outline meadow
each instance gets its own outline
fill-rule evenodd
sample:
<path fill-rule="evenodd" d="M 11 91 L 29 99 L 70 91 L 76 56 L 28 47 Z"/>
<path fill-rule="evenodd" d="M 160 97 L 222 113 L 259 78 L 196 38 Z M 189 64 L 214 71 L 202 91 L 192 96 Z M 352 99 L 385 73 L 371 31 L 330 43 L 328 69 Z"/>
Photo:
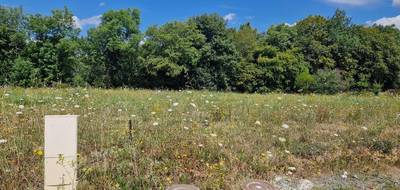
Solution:
<path fill-rule="evenodd" d="M 114 90 L 74 88 L 48 89 L 0 88 L 0 189 L 43 189 L 43 145 L 44 115 L 74 114 L 80 115 L 78 148 L 79 156 L 79 169 L 78 173 L 79 189 L 164 189 L 171 184 L 182 183 L 194 184 L 203 189 L 239 189 L 242 182 L 248 179 L 260 179 L 273 182 L 277 175 L 295 179 L 309 179 L 315 183 L 317 189 L 360 189 L 354 183 L 346 183 L 352 179 L 365 180 L 366 187 L 381 189 L 398 189 L 400 178 L 400 96 L 385 94 L 377 96 L 370 94 L 309 95 L 276 93 L 266 94 L 244 94 L 203 91 L 170 91 L 115 89 Z M 329 186 L 320 179 L 334 178 L 342 182 Z M 134 124 L 131 138 L 128 127 L 129 119 Z M 381 179 L 379 182 L 369 182 L 370 176 Z"/>

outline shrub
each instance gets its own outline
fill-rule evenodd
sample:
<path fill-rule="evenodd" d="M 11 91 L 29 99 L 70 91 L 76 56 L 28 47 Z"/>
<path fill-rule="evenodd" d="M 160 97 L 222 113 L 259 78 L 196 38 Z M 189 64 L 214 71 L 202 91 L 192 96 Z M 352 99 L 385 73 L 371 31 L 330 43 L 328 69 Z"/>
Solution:
<path fill-rule="evenodd" d="M 336 70 L 318 70 L 318 71 L 315 76 L 315 83 L 313 87 L 313 88 L 317 93 L 326 94 L 333 94 L 341 92 L 347 89 L 348 89 L 348 83 L 342 79 L 340 72 Z"/>
<path fill-rule="evenodd" d="M 11 78 L 11 84 L 18 86 L 28 87 L 29 86 L 33 86 L 33 82 L 35 73 L 35 70 L 33 64 L 29 61 L 25 60 L 21 58 L 17 58 L 14 62 L 11 71 L 10 80 Z"/>
<path fill-rule="evenodd" d="M 308 70 L 301 73 L 296 77 L 295 81 L 295 85 L 296 89 L 300 92 L 304 92 L 306 93 L 310 91 L 312 86 L 315 85 L 315 80 L 314 76 L 311 75 L 308 71 Z"/>

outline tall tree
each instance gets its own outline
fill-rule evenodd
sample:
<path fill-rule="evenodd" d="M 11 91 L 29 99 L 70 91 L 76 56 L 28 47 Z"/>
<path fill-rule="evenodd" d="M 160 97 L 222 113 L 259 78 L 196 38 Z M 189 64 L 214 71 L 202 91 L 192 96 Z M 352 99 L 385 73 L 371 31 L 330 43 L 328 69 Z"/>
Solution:
<path fill-rule="evenodd" d="M 89 60 L 89 81 L 90 83 L 108 87 L 114 87 L 132 85 L 135 80 L 135 71 L 133 70 L 138 62 L 138 49 L 141 39 L 141 35 L 139 30 L 140 18 L 139 10 L 135 9 L 126 9 L 124 10 L 110 11 L 102 15 L 101 24 L 96 28 L 89 30 L 88 35 L 88 41 L 91 47 L 90 54 L 94 57 Z"/>

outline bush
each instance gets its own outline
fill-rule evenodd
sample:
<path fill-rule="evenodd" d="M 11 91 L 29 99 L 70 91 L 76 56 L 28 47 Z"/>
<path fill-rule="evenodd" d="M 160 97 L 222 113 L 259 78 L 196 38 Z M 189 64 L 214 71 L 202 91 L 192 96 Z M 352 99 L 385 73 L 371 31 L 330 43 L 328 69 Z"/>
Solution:
<path fill-rule="evenodd" d="M 30 61 L 25 60 L 21 58 L 16 58 L 18 59 L 15 59 L 11 70 L 10 81 L 11 79 L 11 84 L 18 86 L 29 87 L 29 86 L 33 86 L 33 84 L 35 73 L 35 69 L 33 65 Z"/>
<path fill-rule="evenodd" d="M 338 93 L 344 91 L 348 89 L 348 84 L 346 81 L 342 80 L 342 77 L 339 71 L 335 70 L 320 70 L 316 73 L 315 78 L 315 83 L 313 87 L 314 91 L 318 93 L 325 94 L 333 94 Z"/>
<path fill-rule="evenodd" d="M 308 70 L 301 73 L 296 77 L 295 81 L 295 85 L 296 89 L 300 92 L 304 92 L 306 93 L 310 91 L 313 85 L 314 87 L 315 83 L 315 78 L 310 74 L 309 74 Z"/>

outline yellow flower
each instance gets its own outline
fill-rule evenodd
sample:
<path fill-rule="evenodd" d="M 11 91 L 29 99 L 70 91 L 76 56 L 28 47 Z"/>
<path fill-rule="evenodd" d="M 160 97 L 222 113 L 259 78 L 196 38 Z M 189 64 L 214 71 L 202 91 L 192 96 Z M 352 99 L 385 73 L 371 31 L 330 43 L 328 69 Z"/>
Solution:
<path fill-rule="evenodd" d="M 35 150 L 34 149 L 34 154 L 38 156 L 42 156 L 43 154 L 43 150 L 39 149 Z"/>

